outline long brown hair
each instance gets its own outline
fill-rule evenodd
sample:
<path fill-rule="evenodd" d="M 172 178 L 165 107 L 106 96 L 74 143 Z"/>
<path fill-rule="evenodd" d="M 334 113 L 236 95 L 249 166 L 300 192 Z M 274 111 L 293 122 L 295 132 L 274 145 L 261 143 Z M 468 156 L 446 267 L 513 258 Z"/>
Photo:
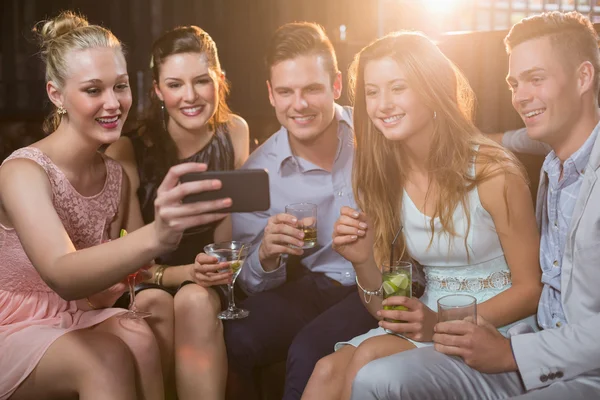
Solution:
<path fill-rule="evenodd" d="M 401 217 L 402 197 L 407 169 L 403 162 L 403 143 L 388 140 L 377 130 L 366 112 L 364 72 L 365 66 L 369 61 L 390 57 L 396 61 L 406 75 L 409 84 L 419 95 L 421 100 L 435 118 L 430 150 L 427 161 L 430 173 L 428 196 L 435 187 L 435 211 L 430 224 L 433 239 L 435 217 L 439 218 L 443 230 L 451 235 L 457 235 L 453 222 L 454 211 L 459 205 L 464 208 L 468 219 L 467 233 L 470 227 L 467 199 L 468 193 L 478 184 L 499 173 L 516 173 L 526 179 L 522 167 L 515 157 L 481 134 L 472 122 L 475 100 L 474 95 L 467 81 L 459 70 L 440 50 L 435 44 L 422 34 L 414 32 L 395 32 L 377 40 L 364 48 L 356 55 L 350 69 L 350 84 L 351 96 L 354 100 L 354 123 L 356 152 L 353 168 L 353 190 L 359 208 L 367 214 L 373 223 L 375 234 L 374 254 L 378 265 L 389 259 L 392 239 L 402 225 Z M 402 258 L 407 258 L 404 236 L 400 235 L 396 243 L 394 253 Z M 473 177 L 470 172 L 474 159 L 484 167 L 478 169 L 477 176 Z"/>
<path fill-rule="evenodd" d="M 218 78 L 215 83 L 218 87 L 218 96 L 219 100 L 213 116 L 208 122 L 210 129 L 215 131 L 227 124 L 231 116 L 231 111 L 227 103 L 227 99 L 230 90 L 229 84 L 225 78 L 220 78 L 223 74 L 220 63 L 216 44 L 207 32 L 196 26 L 181 26 L 168 31 L 158 38 L 153 44 L 150 65 L 154 81 L 159 83 L 159 77 L 162 66 L 168 57 L 176 54 L 189 53 L 204 54 L 210 68 Z M 150 107 L 145 113 L 143 126 L 140 130 L 141 135 L 151 144 L 146 165 L 142 167 L 150 174 L 157 170 L 156 179 L 159 181 L 163 179 L 169 168 L 179 162 L 176 145 L 166 129 L 169 116 L 164 109 L 153 88 L 150 88 Z"/>

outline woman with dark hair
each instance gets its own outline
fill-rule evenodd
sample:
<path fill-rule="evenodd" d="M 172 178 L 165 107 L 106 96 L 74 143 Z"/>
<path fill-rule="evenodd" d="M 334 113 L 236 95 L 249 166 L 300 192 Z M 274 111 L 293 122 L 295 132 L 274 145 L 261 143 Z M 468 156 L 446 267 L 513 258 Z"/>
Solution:
<path fill-rule="evenodd" d="M 154 206 L 158 185 L 170 167 L 183 162 L 207 163 L 208 170 L 232 170 L 242 165 L 249 154 L 249 134 L 246 122 L 239 116 L 232 114 L 226 102 L 229 88 L 219 62 L 216 45 L 208 34 L 196 26 L 176 27 L 162 36 L 153 45 L 151 63 L 153 86 L 151 93 L 151 106 L 141 127 L 110 146 L 105 153 L 121 162 L 130 180 L 132 201 L 139 201 L 139 208 L 134 213 L 140 227 L 154 220 Z M 177 249 L 158 259 L 152 269 L 153 277 L 143 288 L 136 300 L 139 308 L 152 313 L 148 321 L 158 340 L 163 360 L 163 374 L 170 377 L 174 358 L 176 385 L 179 399 L 194 398 L 215 399 L 224 397 L 226 375 L 226 358 L 221 322 L 216 318 L 221 306 L 221 292 L 213 286 L 226 284 L 231 278 L 231 273 L 217 273 L 223 266 L 214 258 L 202 253 L 204 246 L 211 243 L 231 240 L 231 223 L 228 216 L 220 221 L 208 224 L 186 231 Z"/>

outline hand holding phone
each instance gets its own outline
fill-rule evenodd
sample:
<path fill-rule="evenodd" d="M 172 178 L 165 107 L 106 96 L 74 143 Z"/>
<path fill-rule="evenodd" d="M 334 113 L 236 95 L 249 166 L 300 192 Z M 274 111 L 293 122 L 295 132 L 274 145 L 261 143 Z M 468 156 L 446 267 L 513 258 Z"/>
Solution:
<path fill-rule="evenodd" d="M 228 198 L 232 200 L 232 206 L 218 211 L 222 213 L 266 211 L 270 208 L 269 178 L 266 170 L 256 169 L 241 169 L 243 170 L 225 171 L 210 171 L 195 173 L 191 173 L 181 176 L 180 182 L 200 181 L 209 179 L 221 181 L 221 188 L 217 190 L 213 190 L 189 195 L 183 198 L 183 203 L 189 203 Z"/>

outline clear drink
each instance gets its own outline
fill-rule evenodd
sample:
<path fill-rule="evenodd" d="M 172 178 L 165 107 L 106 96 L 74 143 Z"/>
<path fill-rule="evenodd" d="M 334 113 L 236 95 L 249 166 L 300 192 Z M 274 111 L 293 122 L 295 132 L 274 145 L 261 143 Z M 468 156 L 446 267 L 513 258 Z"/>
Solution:
<path fill-rule="evenodd" d="M 458 294 L 444 296 L 437 300 L 438 310 L 438 322 L 458 320 L 462 320 L 466 318 L 469 318 L 471 322 L 476 323 L 477 319 L 477 301 L 475 297 L 468 295 Z"/>
<path fill-rule="evenodd" d="M 207 245 L 204 248 L 205 253 L 218 259 L 218 262 L 228 262 L 228 268 L 221 269 L 219 272 L 224 272 L 233 271 L 232 281 L 227 285 L 228 303 L 228 308 L 220 313 L 217 318 L 226 320 L 246 318 L 249 314 L 249 311 L 236 307 L 234 299 L 234 292 L 233 288 L 236 279 L 240 273 L 249 250 L 249 244 L 233 241 Z"/>
<path fill-rule="evenodd" d="M 220 273 L 232 271 L 233 275 L 234 282 L 241 270 L 245 261 L 244 258 L 239 259 L 235 256 L 233 251 L 229 250 L 214 250 L 210 255 L 215 257 L 221 262 L 230 262 L 228 268 L 224 268 L 218 271 Z"/>

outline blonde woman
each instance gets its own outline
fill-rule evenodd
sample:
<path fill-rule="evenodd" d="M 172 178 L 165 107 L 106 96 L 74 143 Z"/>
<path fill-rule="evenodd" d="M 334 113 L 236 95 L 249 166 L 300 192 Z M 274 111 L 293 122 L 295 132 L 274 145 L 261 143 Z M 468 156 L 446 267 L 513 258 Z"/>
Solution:
<path fill-rule="evenodd" d="M 369 311 L 380 320 L 379 327 L 346 343 L 338 343 L 335 353 L 319 361 L 303 398 L 350 398 L 352 382 L 359 369 L 370 361 L 396 353 L 430 346 L 437 317 L 436 299 L 448 294 L 463 293 L 475 296 L 478 301 L 478 313 L 496 327 L 506 327 L 535 313 L 541 289 L 538 258 L 539 238 L 530 195 L 523 170 L 514 157 L 480 134 L 472 123 L 474 97 L 470 88 L 458 70 L 429 39 L 418 33 L 401 32 L 391 34 L 374 42 L 358 53 L 351 68 L 351 86 L 355 97 L 354 119 L 356 139 L 356 156 L 353 168 L 353 188 L 360 211 L 343 207 L 334 232 L 334 245 L 337 251 L 352 263 L 356 272 L 360 295 Z M 382 310 L 381 298 L 370 294 L 381 293 L 382 278 L 379 267 L 389 259 L 393 237 L 401 228 L 402 232 L 396 243 L 395 254 L 406 259 L 412 259 L 423 265 L 428 288 L 420 299 L 397 296 L 388 298 L 383 305 L 403 305 L 408 311 Z M 407 321 L 402 323 L 385 322 L 384 319 Z"/>
<path fill-rule="evenodd" d="M 158 345 L 147 323 L 142 320 L 118 319 L 126 310 L 110 307 L 125 290 L 125 277 L 148 265 L 155 258 L 176 248 L 185 229 L 222 219 L 225 215 L 204 213 L 231 205 L 231 201 L 218 201 L 211 204 L 183 205 L 180 200 L 188 193 L 211 189 L 213 182 L 177 185 L 181 174 L 204 171 L 207 165 L 187 163 L 171 168 L 160 186 L 155 204 L 156 220 L 123 238 L 119 238 L 120 229 L 129 227 L 129 181 L 118 163 L 99 152 L 100 147 L 118 140 L 132 102 L 125 59 L 120 41 L 108 29 L 89 24 L 82 16 L 67 12 L 38 26 L 42 57 L 46 65 L 46 91 L 55 108 L 45 126 L 48 136 L 11 154 L 0 167 L 0 374 L 0 400 L 68 398 L 120 400 L 163 398 L 163 383 Z"/>

